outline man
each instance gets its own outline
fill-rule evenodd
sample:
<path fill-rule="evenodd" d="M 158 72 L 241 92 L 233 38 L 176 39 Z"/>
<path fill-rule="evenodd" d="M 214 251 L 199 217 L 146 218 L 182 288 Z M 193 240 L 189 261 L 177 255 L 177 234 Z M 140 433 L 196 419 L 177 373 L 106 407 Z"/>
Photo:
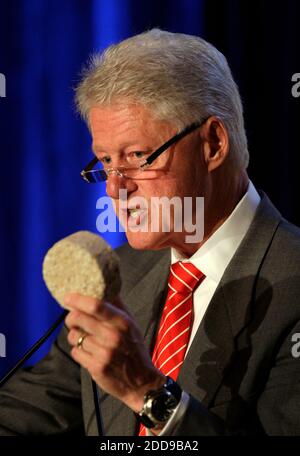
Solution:
<path fill-rule="evenodd" d="M 111 303 L 80 295 L 67 295 L 66 302 L 71 309 L 66 319 L 66 324 L 48 356 L 29 371 L 20 372 L 0 393 L 0 433 L 4 435 L 23 434 L 64 434 L 81 431 L 88 435 L 98 435 L 92 394 L 91 376 L 99 387 L 101 411 L 105 435 L 175 435 L 300 434 L 300 363 L 292 355 L 292 336 L 300 332 L 299 279 L 300 241 L 299 230 L 282 219 L 265 194 L 257 192 L 247 175 L 248 153 L 240 98 L 225 58 L 214 47 L 197 37 L 152 30 L 111 47 L 91 64 L 77 90 L 77 103 L 90 128 L 95 158 L 82 174 L 87 181 L 106 180 L 107 192 L 121 211 L 127 230 L 128 244 L 117 250 L 121 261 L 122 295 Z M 159 218 L 159 230 L 151 230 L 154 217 L 150 202 L 153 197 L 178 198 L 192 203 L 192 221 L 196 227 L 204 221 L 203 237 L 188 242 L 189 231 L 184 224 L 181 232 L 175 229 L 175 210 L 171 213 L 169 230 L 165 230 L 163 216 Z M 198 197 L 204 197 L 203 221 L 196 210 Z M 125 191 L 127 206 L 122 214 L 120 190 Z M 133 204 L 135 197 L 142 197 L 149 205 Z M 103 164 L 103 170 L 91 170 L 98 160 Z"/>

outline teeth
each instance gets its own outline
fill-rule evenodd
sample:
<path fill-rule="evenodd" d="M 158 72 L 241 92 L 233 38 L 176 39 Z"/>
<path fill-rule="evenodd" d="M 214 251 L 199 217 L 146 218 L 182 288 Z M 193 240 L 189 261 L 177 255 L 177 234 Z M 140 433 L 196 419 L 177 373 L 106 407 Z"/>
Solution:
<path fill-rule="evenodd" d="M 130 215 L 131 217 L 136 218 L 137 218 L 138 214 L 138 210 L 135 208 L 133 209 L 129 209 Z"/>

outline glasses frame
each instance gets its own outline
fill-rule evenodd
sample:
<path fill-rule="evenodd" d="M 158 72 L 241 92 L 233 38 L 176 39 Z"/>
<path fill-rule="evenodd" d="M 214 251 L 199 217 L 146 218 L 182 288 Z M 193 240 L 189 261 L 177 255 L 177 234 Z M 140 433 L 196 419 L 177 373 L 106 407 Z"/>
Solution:
<path fill-rule="evenodd" d="M 80 173 L 81 177 L 88 183 L 94 183 L 105 182 L 111 173 L 114 173 L 119 176 L 127 178 L 125 173 L 119 170 L 125 170 L 126 174 L 126 169 L 139 169 L 142 171 L 146 169 L 164 152 L 171 146 L 198 128 L 202 127 L 206 122 L 210 116 L 201 121 L 192 123 L 186 127 L 167 141 L 157 149 L 146 159 L 137 167 L 114 167 L 106 169 L 97 170 L 93 170 L 94 166 L 100 161 L 97 157 L 94 157 L 88 164 Z M 92 182 L 87 178 L 87 174 L 92 171 L 103 171 L 106 175 L 106 179 L 102 181 L 97 182 L 97 181 Z"/>

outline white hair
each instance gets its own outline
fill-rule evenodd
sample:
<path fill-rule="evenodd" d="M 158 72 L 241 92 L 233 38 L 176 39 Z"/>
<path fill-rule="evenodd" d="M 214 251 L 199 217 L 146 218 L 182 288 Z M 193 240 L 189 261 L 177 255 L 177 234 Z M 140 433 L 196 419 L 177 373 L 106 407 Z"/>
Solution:
<path fill-rule="evenodd" d="M 88 122 L 90 108 L 95 105 L 111 105 L 123 100 L 140 103 L 151 110 L 155 118 L 168 121 L 180 129 L 196 121 L 200 121 L 211 115 L 217 115 L 227 128 L 230 144 L 230 156 L 234 163 L 244 169 L 248 166 L 249 159 L 241 99 L 226 59 L 214 46 L 199 37 L 163 31 L 158 29 L 153 29 L 144 33 L 134 36 L 108 48 L 101 54 L 96 54 L 90 61 L 76 90 L 76 101 L 78 109 L 84 119 Z"/>

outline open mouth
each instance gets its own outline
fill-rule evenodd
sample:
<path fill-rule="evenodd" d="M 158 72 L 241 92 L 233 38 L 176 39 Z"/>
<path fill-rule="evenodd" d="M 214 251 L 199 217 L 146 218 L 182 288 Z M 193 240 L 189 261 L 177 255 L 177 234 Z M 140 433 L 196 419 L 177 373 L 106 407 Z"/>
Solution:
<path fill-rule="evenodd" d="M 117 209 L 117 215 L 126 232 L 127 228 L 131 228 L 135 231 L 135 229 L 141 229 L 145 227 L 148 223 L 148 207 L 144 204 L 138 203 L 137 201 L 135 205 L 134 202 L 127 201 L 126 205 L 124 201 Z"/>
<path fill-rule="evenodd" d="M 144 214 L 145 216 L 146 210 L 142 208 L 129 208 L 127 211 L 128 217 L 127 222 L 128 220 L 128 226 L 137 226 L 141 225 L 143 217 Z"/>
<path fill-rule="evenodd" d="M 134 218 L 132 219 L 137 219 L 137 218 L 140 214 L 141 213 L 141 209 L 139 208 L 132 208 L 127 210 L 128 214 L 128 216 Z"/>
<path fill-rule="evenodd" d="M 124 215 L 126 214 L 127 220 L 127 225 L 128 227 L 132 227 L 141 226 L 144 221 L 145 217 L 147 213 L 147 209 L 143 207 L 137 206 L 135 207 L 127 208 Z"/>

